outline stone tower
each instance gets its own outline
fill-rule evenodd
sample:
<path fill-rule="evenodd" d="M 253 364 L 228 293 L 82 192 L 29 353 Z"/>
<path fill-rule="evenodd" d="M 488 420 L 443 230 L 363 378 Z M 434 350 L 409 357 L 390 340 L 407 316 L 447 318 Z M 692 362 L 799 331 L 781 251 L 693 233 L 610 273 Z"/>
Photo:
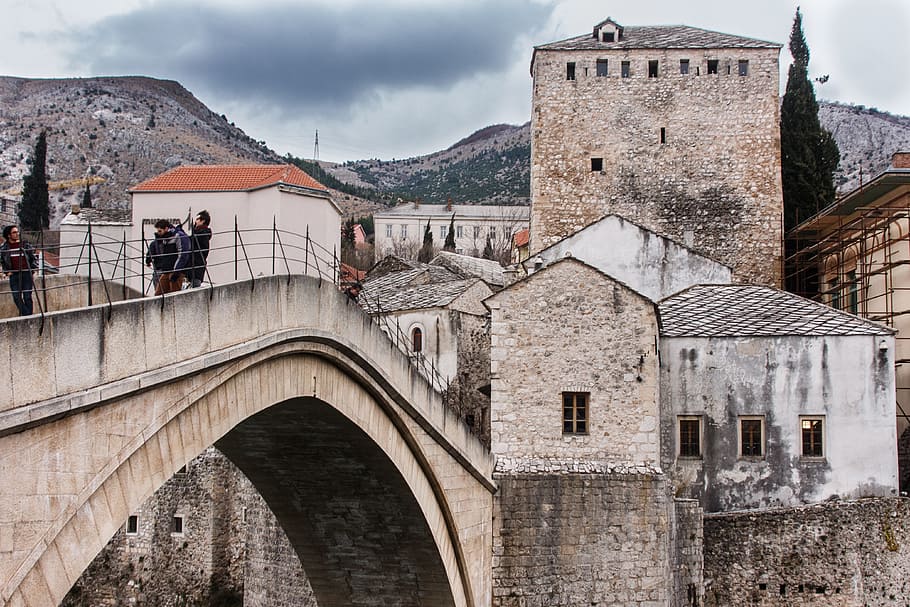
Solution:
<path fill-rule="evenodd" d="M 777 285 L 780 281 L 782 206 L 779 124 L 779 44 L 685 26 L 623 27 L 609 19 L 593 27 L 593 33 L 535 47 L 531 65 L 533 81 L 531 196 L 531 246 L 532 254 L 612 212 L 689 246 L 700 253 L 731 266 L 736 281 Z"/>

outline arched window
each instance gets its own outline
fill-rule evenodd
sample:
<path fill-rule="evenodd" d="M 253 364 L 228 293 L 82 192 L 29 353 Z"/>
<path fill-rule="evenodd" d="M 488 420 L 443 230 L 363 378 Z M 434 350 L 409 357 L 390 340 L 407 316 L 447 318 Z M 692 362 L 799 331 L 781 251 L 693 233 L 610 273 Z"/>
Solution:
<path fill-rule="evenodd" d="M 415 327 L 412 331 L 412 351 L 416 353 L 422 351 L 422 347 L 423 335 L 421 328 Z"/>

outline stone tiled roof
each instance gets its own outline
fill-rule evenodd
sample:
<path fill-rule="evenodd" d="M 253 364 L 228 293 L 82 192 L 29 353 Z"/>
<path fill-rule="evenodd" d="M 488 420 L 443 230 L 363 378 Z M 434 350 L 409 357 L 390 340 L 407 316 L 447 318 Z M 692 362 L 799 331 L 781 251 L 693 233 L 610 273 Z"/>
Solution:
<path fill-rule="evenodd" d="M 470 287 L 478 282 L 477 278 L 462 280 L 450 280 L 442 282 L 434 282 L 404 287 L 389 280 L 384 281 L 380 279 L 365 283 L 362 291 L 358 298 L 358 302 L 367 313 L 389 312 L 422 309 L 447 306 Z M 395 276 L 394 273 L 383 277 L 384 278 Z M 395 273 L 398 274 L 407 274 L 408 272 Z"/>
<path fill-rule="evenodd" d="M 536 46 L 534 50 L 604 50 L 627 49 L 670 49 L 757 48 L 780 49 L 782 44 L 712 31 L 683 25 L 669 25 L 665 26 L 634 26 L 624 27 L 621 41 L 604 42 L 597 39 L 590 33 L 551 43 Z"/>
<path fill-rule="evenodd" d="M 490 285 L 502 287 L 504 283 L 503 268 L 498 262 L 444 251 L 438 254 L 430 263 L 435 266 L 445 267 L 463 278 L 475 277 L 482 279 Z"/>
<path fill-rule="evenodd" d="M 769 287 L 746 285 L 696 285 L 663 300 L 658 304 L 662 324 L 661 335 L 665 337 L 802 336 L 889 335 L 893 333 L 890 329 L 793 294 Z"/>
<path fill-rule="evenodd" d="M 145 181 L 132 188 L 129 192 L 197 192 L 220 191 L 248 191 L 281 184 L 301 187 L 317 190 L 327 190 L 324 186 L 294 165 L 219 165 L 181 166 L 170 170 L 158 176 Z"/>
<path fill-rule="evenodd" d="M 80 208 L 78 212 L 72 212 L 67 215 L 61 223 L 72 225 L 75 224 L 86 224 L 90 222 L 95 223 L 131 224 L 131 210 L 127 208 L 93 208 Z"/>
<path fill-rule="evenodd" d="M 416 207 L 412 203 L 398 205 L 390 209 L 375 213 L 373 218 L 408 217 L 449 217 L 455 212 L 457 222 L 459 218 L 478 218 L 528 220 L 530 213 L 530 207 L 516 205 L 510 206 L 488 205 L 454 205 L 450 208 L 442 204 L 421 204 Z"/>

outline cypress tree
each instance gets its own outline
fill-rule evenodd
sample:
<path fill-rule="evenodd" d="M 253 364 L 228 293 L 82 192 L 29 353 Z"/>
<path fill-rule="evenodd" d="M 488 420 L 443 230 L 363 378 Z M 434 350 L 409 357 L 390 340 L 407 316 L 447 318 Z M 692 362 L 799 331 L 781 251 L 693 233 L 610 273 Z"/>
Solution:
<path fill-rule="evenodd" d="M 433 238 L 430 226 L 430 220 L 428 219 L 424 234 L 422 246 L 418 253 L 418 261 L 420 262 L 427 263 L 432 260 L 433 254 Z"/>
<path fill-rule="evenodd" d="M 451 252 L 454 252 L 456 247 L 455 242 L 455 228 L 454 221 L 455 215 L 454 212 L 451 218 L 449 229 L 445 240 L 443 250 Z"/>
<path fill-rule="evenodd" d="M 495 255 L 491 240 L 489 236 L 487 236 L 486 243 L 482 253 L 482 259 L 493 260 L 495 257 Z"/>
<path fill-rule="evenodd" d="M 84 208 L 92 208 L 92 202 L 90 190 L 88 183 L 86 186 L 83 195 L 81 207 Z"/>
<path fill-rule="evenodd" d="M 808 76 L 808 66 L 810 54 L 802 29 L 802 17 L 798 7 L 791 31 L 789 46 L 793 61 L 789 69 L 786 89 L 781 108 L 781 144 L 784 221 L 785 230 L 790 230 L 834 201 L 835 194 L 834 175 L 840 158 L 836 143 L 830 133 L 821 126 L 818 117 L 818 106 L 813 86 Z"/>
<path fill-rule="evenodd" d="M 20 227 L 25 231 L 38 231 L 49 227 L 49 197 L 46 170 L 46 158 L 47 152 L 46 131 L 42 131 L 39 136 L 35 147 L 30 173 L 24 177 L 23 182 L 22 200 L 18 206 L 18 215 Z"/>
<path fill-rule="evenodd" d="M 341 254 L 342 262 L 353 265 L 355 246 L 355 239 L 354 220 L 353 216 L 351 218 L 343 223 L 341 233 Z"/>

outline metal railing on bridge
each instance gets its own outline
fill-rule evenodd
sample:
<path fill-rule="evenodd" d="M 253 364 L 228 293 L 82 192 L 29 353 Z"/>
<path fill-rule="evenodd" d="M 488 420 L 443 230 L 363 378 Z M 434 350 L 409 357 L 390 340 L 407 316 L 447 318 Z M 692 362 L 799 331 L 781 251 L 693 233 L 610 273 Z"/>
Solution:
<path fill-rule="evenodd" d="M 346 281 L 336 247 L 329 249 L 310 237 L 309 228 L 301 234 L 279 228 L 274 220 L 271 229 L 240 229 L 235 218 L 233 230 L 212 231 L 207 264 L 200 267 L 204 273 L 202 288 L 208 288 L 212 298 L 217 277 L 223 280 L 249 280 L 251 290 L 255 290 L 257 278 L 268 275 L 287 275 L 304 274 L 328 282 L 348 295 L 350 301 L 367 303 L 367 308 L 380 311 L 370 317 L 438 392 L 447 393 L 451 381 L 440 374 L 434 362 L 421 352 L 412 352 L 409 338 L 379 301 L 357 288 L 356 279 Z M 148 262 L 150 240 L 144 237 L 139 240 L 127 239 L 125 231 L 120 239 L 98 230 L 89 222 L 84 229 L 64 230 L 71 237 L 52 244 L 45 242 L 43 233 L 22 233 L 23 240 L 32 244 L 39 258 L 32 295 L 36 314 L 40 315 L 39 332 L 43 331 L 49 295 L 59 290 L 67 290 L 66 298 L 85 306 L 106 305 L 110 316 L 115 301 L 139 297 L 159 297 L 164 305 L 163 295 L 154 295 L 154 272 Z M 54 274 L 74 278 L 65 283 L 49 285 L 48 277 Z M 9 283 L 5 281 L 0 289 L 0 297 L 12 298 Z M 103 298 L 97 301 L 99 291 Z"/>

